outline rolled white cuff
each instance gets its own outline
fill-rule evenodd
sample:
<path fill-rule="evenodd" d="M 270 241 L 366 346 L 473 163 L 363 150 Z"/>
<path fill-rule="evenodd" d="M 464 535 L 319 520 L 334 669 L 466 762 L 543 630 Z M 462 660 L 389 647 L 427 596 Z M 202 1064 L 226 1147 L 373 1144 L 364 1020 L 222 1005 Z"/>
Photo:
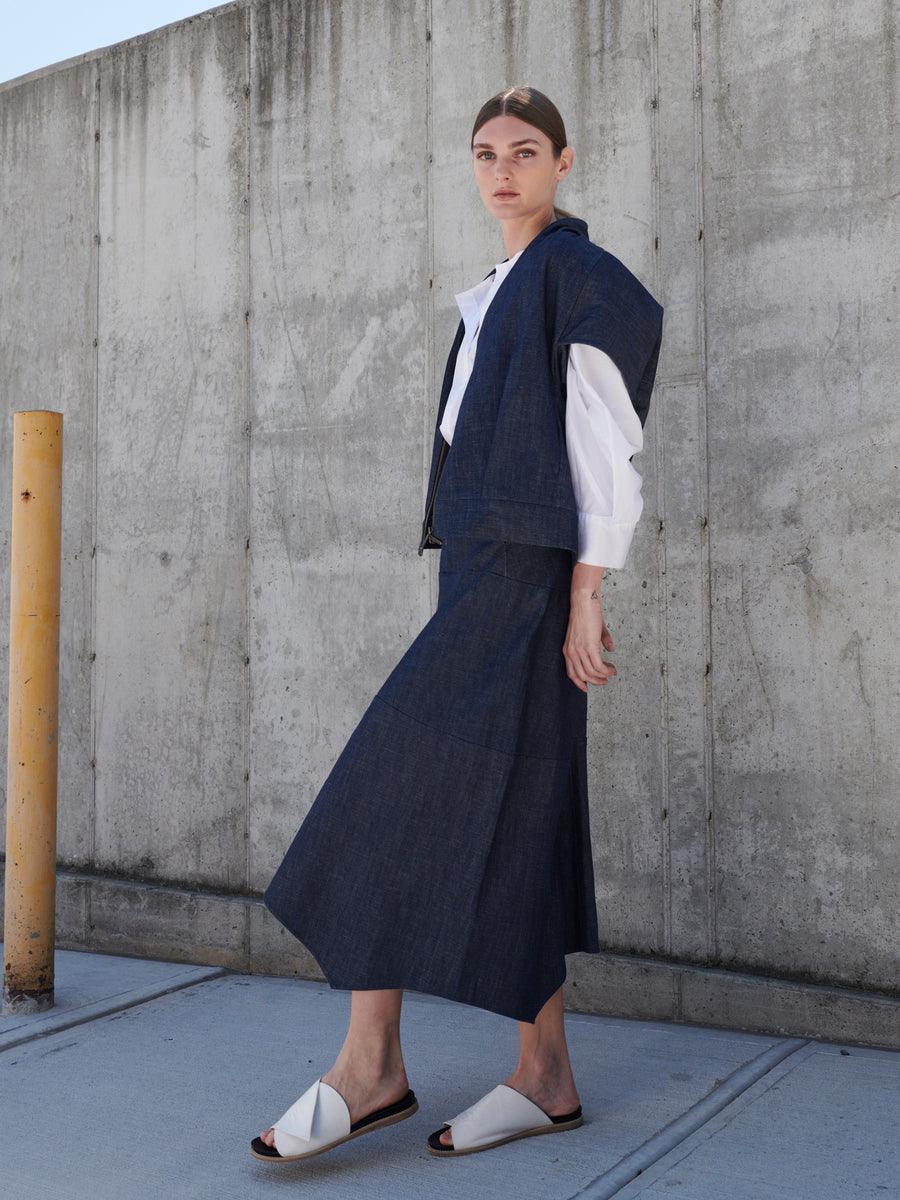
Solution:
<path fill-rule="evenodd" d="M 579 546 L 578 561 L 594 566 L 601 566 L 607 568 L 619 568 L 624 567 L 636 525 L 636 521 L 619 524 L 609 524 L 600 517 L 592 514 L 578 513 L 578 542 Z"/>

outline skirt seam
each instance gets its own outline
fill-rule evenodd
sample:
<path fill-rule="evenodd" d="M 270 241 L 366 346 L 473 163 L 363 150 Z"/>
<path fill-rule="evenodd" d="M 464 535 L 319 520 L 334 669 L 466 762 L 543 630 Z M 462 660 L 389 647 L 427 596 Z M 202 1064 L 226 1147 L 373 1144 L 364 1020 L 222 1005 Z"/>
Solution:
<path fill-rule="evenodd" d="M 487 575 L 546 592 L 568 592 L 569 588 L 551 583 L 541 582 L 525 578 L 510 572 L 500 572 L 487 569 L 483 570 L 473 569 L 467 567 L 457 571 L 450 570 L 439 573 L 448 579 L 469 574 L 481 579 Z"/>
<path fill-rule="evenodd" d="M 564 762 L 571 754 L 571 746 L 569 752 L 569 756 L 563 757 L 542 756 L 524 753 L 518 750 L 513 752 L 490 745 L 486 745 L 437 728 L 414 715 L 384 699 L 380 696 L 376 696 L 373 702 L 379 703 L 425 729 L 429 729 L 450 740 L 503 756 L 511 760 L 525 760 L 538 762 L 557 763 Z M 586 739 L 574 739 L 572 746 L 576 745 L 578 740 Z"/>

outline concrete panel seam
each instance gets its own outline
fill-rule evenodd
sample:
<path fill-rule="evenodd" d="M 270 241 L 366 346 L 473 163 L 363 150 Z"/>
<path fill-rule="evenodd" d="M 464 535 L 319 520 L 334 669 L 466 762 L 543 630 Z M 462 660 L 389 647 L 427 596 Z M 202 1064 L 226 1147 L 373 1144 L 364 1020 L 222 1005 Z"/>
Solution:
<path fill-rule="evenodd" d="M 668 622 L 665 598 L 665 586 L 667 563 L 665 534 L 666 518 L 665 488 L 657 485 L 658 509 L 658 521 L 656 545 L 657 589 L 657 634 L 660 653 L 659 688 L 659 708 L 660 734 L 658 742 L 660 795 L 657 808 L 663 814 L 670 812 L 669 725 L 667 669 Z M 672 946 L 671 874 L 671 846 L 669 821 L 664 818 L 659 825 L 660 879 L 663 922 L 662 945 L 665 953 L 671 954 Z M 664 458 L 662 426 L 658 405 L 654 410 L 654 471 L 656 480 L 663 480 Z"/>
<path fill-rule="evenodd" d="M 102 108 L 101 101 L 103 76 L 101 59 L 97 65 L 93 94 L 94 128 L 93 160 L 94 164 L 94 229 L 91 241 L 94 324 L 93 343 L 93 384 L 91 400 L 91 418 L 90 451 L 91 455 L 90 542 L 90 570 L 89 621 L 90 637 L 88 673 L 90 716 L 90 793 L 88 797 L 87 845 L 88 861 L 96 861 L 96 762 L 98 742 L 97 681 L 97 556 L 99 485 L 100 341 L 102 233 L 101 224 L 101 172 Z M 89 930 L 91 897 L 89 891 L 86 899 L 85 928 Z"/>
<path fill-rule="evenodd" d="M 631 1182 L 714 1118 L 778 1065 L 811 1044 L 808 1039 L 793 1039 L 786 1042 L 779 1042 L 736 1070 L 711 1092 L 585 1188 L 572 1195 L 568 1200 L 611 1200 Z"/>
<path fill-rule="evenodd" d="M 253 194 L 252 181 L 253 146 L 252 105 L 252 77 L 253 32 L 252 11 L 248 5 L 244 11 L 244 85 L 245 108 L 244 144 L 246 180 L 244 199 L 244 388 L 243 392 L 245 499 L 244 595 L 243 599 L 244 649 L 245 662 L 244 675 L 245 692 L 243 709 L 244 831 L 244 885 L 249 890 L 251 883 L 252 810 L 251 805 L 253 670 L 250 653 L 252 623 L 251 604 L 252 470 L 251 438 L 252 434 L 251 408 L 252 380 L 251 334 L 253 281 L 251 243 Z M 250 943 L 249 915 L 245 914 L 244 939 L 244 952 L 249 955 Z"/>
<path fill-rule="evenodd" d="M 426 232 L 429 279 L 426 306 L 425 386 L 423 391 L 422 488 L 424 501 L 430 467 L 434 427 L 434 394 L 438 385 L 436 355 L 434 290 L 436 263 L 435 237 L 434 178 L 433 156 L 434 150 L 434 105 L 433 0 L 425 0 L 425 178 Z M 432 612 L 437 608 L 438 586 L 437 556 L 429 552 L 428 559 L 430 608 Z"/>
<path fill-rule="evenodd" d="M 165 986 L 140 989 L 126 994 L 126 998 L 118 997 L 88 1005 L 67 1017 L 63 1017 L 57 1021 L 50 1016 L 40 1029 L 11 1036 L 9 1040 L 3 1039 L 0 1043 L 0 1054 L 24 1044 L 39 1040 L 123 1011 L 134 1008 L 165 996 L 175 994 L 190 987 L 232 974 L 228 968 L 213 968 L 207 971 L 196 973 L 193 977 L 182 982 Z"/>
<path fill-rule="evenodd" d="M 710 507 L 709 412 L 706 383 L 708 372 L 707 344 L 706 259 L 703 232 L 705 221 L 703 175 L 704 167 L 703 116 L 703 66 L 701 36 L 701 16 L 699 0 L 692 0 L 693 85 L 695 202 L 699 229 L 695 252 L 699 330 L 699 364 L 701 377 L 698 388 L 698 400 L 702 408 L 700 424 L 703 434 L 703 446 L 698 448 L 698 458 L 703 474 L 700 487 L 704 505 L 700 558 L 700 569 L 706 606 L 703 622 L 706 666 L 703 683 L 705 716 L 703 762 L 707 817 L 706 865 L 707 869 L 707 951 L 710 958 L 718 955 L 717 896 L 715 817 L 714 728 L 712 718 L 711 668 L 712 654 L 712 580 L 709 521 Z"/>
<path fill-rule="evenodd" d="M 670 811 L 669 764 L 667 661 L 666 647 L 668 626 L 663 586 L 666 575 L 665 512 L 664 488 L 657 486 L 659 517 L 657 544 L 657 597 L 659 645 L 664 655 L 661 665 L 659 683 L 660 716 L 663 733 L 659 743 L 660 763 L 660 787 L 659 810 L 666 814 Z M 649 0 L 651 108 L 650 118 L 652 195 L 654 262 L 654 277 L 657 294 L 661 294 L 659 240 L 661 226 L 660 157 L 658 108 L 660 84 L 658 45 L 658 0 Z M 662 904 L 662 945 L 666 953 L 671 953 L 673 939 L 671 893 L 672 882 L 670 824 L 667 820 L 661 820 L 659 834 Z M 658 482 L 665 478 L 664 439 L 658 404 L 653 407 L 654 476 Z M 673 1003 L 677 1008 L 677 988 L 673 993 Z"/>
<path fill-rule="evenodd" d="M 649 67 L 651 86 L 650 134 L 651 172 L 654 260 L 654 288 L 657 295 L 661 294 L 659 239 L 661 228 L 661 206 L 660 183 L 661 168 L 659 114 L 660 75 L 659 66 L 659 27 L 658 0 L 650 0 L 649 7 L 650 31 L 650 60 Z"/>

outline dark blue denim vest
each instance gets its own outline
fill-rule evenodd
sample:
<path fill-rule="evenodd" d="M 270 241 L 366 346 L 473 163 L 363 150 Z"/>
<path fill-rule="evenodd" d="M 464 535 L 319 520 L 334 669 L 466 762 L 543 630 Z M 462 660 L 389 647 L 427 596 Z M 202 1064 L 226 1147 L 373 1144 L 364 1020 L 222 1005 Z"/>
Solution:
<path fill-rule="evenodd" d="M 475 365 L 462 400 L 451 449 L 436 429 L 421 549 L 438 547 L 445 536 L 462 535 L 491 540 L 578 549 L 578 519 L 567 456 L 565 433 L 566 374 L 569 344 L 586 344 L 604 351 L 618 366 L 642 425 L 646 420 L 660 347 L 662 308 L 619 260 L 589 241 L 585 222 L 566 217 L 548 226 L 530 243 L 496 293 L 480 329 Z M 439 426 L 452 384 L 456 359 L 465 329 L 461 322 L 446 366 L 437 421 Z"/>

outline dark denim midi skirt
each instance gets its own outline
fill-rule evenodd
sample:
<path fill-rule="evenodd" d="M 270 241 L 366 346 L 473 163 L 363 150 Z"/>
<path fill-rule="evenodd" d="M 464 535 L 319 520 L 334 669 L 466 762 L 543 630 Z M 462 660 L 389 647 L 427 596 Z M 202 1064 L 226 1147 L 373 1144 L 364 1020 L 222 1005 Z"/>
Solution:
<path fill-rule="evenodd" d="M 567 679 L 562 650 L 568 620 L 572 557 L 566 550 L 453 538 L 441 550 L 439 608 L 376 696 L 326 781 L 264 897 L 269 910 L 314 954 L 332 987 L 343 989 L 406 988 L 467 1003 L 529 1022 L 565 979 L 565 953 L 598 949 L 586 781 L 586 696 Z"/>

